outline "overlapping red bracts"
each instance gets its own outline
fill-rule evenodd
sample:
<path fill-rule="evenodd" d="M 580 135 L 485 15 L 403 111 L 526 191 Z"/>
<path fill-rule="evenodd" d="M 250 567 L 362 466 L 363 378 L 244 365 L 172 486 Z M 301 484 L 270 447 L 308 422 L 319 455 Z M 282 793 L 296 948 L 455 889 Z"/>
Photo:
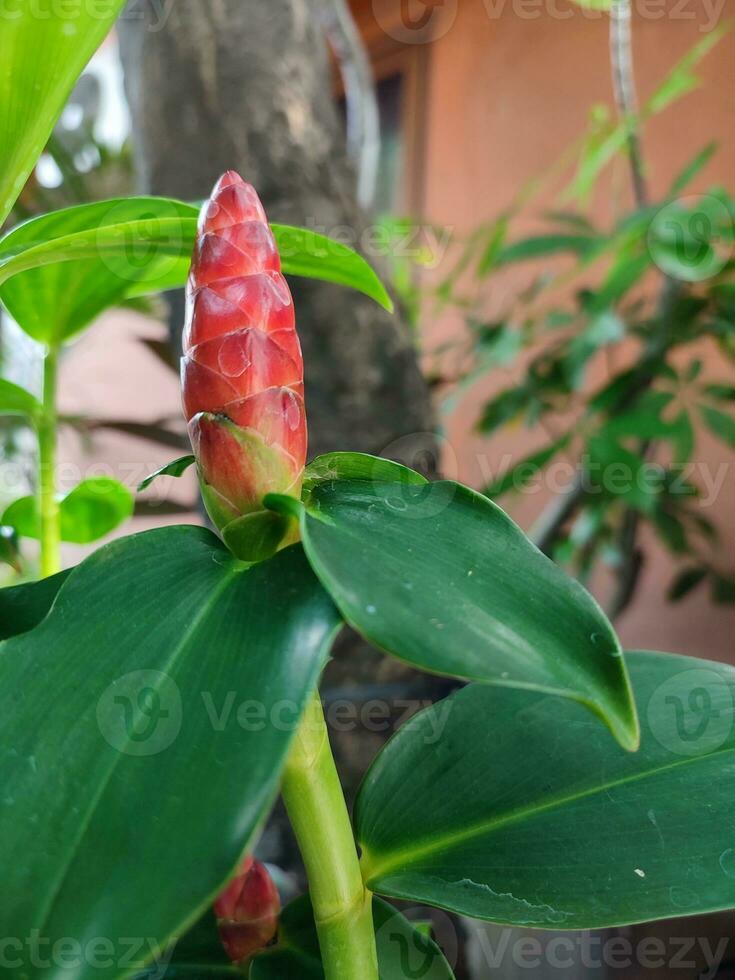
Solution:
<path fill-rule="evenodd" d="M 256 191 L 233 171 L 223 175 L 201 213 L 198 235 L 187 290 L 187 315 L 183 338 L 182 385 L 184 410 L 210 515 L 218 526 L 259 509 L 266 492 L 299 494 L 307 447 L 307 434 L 303 395 L 303 364 L 290 289 L 281 273 L 279 253 Z"/>
<path fill-rule="evenodd" d="M 237 876 L 225 890 L 214 905 L 214 912 L 217 919 L 219 934 L 228 957 L 236 964 L 242 963 L 267 946 L 276 937 L 281 906 L 278 892 L 266 868 L 251 858 L 247 858 Z"/>

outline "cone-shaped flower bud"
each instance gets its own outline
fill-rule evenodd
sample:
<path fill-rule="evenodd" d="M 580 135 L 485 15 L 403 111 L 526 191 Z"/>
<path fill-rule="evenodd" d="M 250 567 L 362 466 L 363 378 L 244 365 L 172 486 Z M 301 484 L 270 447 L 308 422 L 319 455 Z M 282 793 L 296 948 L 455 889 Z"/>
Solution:
<path fill-rule="evenodd" d="M 247 858 L 240 872 L 221 895 L 214 905 L 214 912 L 217 919 L 219 934 L 228 957 L 235 963 L 242 963 L 267 946 L 276 936 L 281 908 L 279 894 L 266 868 L 251 858 Z"/>
<path fill-rule="evenodd" d="M 198 467 L 204 500 L 213 522 L 222 530 L 239 518 L 261 511 L 263 497 L 270 492 L 299 496 L 306 454 L 307 436 L 303 394 L 303 365 L 290 290 L 281 272 L 279 253 L 256 191 L 237 174 L 229 171 L 220 179 L 201 212 L 197 241 L 187 288 L 187 315 L 183 338 L 182 385 L 184 410 Z"/>

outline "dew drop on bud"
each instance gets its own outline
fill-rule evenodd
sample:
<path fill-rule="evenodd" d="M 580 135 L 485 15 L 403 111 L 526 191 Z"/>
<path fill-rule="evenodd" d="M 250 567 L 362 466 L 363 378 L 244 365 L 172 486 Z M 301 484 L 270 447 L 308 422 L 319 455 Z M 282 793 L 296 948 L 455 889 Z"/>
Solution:
<path fill-rule="evenodd" d="M 227 377 L 233 378 L 242 376 L 251 365 L 251 359 L 248 352 L 248 342 L 242 335 L 234 334 L 225 339 L 218 352 L 217 360 L 220 371 Z"/>
<path fill-rule="evenodd" d="M 285 396 L 287 404 L 284 407 L 285 417 L 288 428 L 292 431 L 296 431 L 299 427 L 301 423 L 301 415 L 299 403 L 295 394 L 289 391 Z"/>

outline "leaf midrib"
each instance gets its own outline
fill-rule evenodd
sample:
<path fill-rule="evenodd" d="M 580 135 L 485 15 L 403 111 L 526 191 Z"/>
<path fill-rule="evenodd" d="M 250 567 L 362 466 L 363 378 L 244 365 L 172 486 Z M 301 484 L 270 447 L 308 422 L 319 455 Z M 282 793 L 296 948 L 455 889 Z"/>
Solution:
<path fill-rule="evenodd" d="M 363 845 L 363 851 L 369 858 L 362 861 L 363 877 L 367 884 L 372 884 L 408 863 L 412 863 L 462 844 L 537 815 L 605 793 L 611 790 L 699 762 L 704 759 L 708 761 L 735 752 L 734 744 L 705 755 L 690 757 L 676 761 L 662 767 L 642 772 L 591 788 L 585 791 L 552 799 L 540 805 L 520 808 L 501 817 L 484 821 L 472 827 L 408 848 L 397 851 L 388 859 L 370 868 L 370 850 Z"/>
<path fill-rule="evenodd" d="M 69 851 L 69 856 L 55 882 L 48 900 L 42 909 L 40 918 L 42 935 L 58 900 L 60 892 L 69 871 L 76 858 L 92 819 L 118 765 L 125 755 L 124 748 L 116 751 L 98 791 L 93 797 L 79 825 L 79 832 Z M 243 570 L 235 566 L 228 571 L 221 582 L 210 594 L 172 651 L 171 655 L 161 666 L 161 673 L 167 674 L 188 645 L 231 582 Z"/>

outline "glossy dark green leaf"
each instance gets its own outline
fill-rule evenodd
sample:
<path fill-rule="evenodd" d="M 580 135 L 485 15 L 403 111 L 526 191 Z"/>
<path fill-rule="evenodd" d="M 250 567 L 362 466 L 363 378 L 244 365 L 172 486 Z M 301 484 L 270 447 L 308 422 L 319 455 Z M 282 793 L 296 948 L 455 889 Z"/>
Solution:
<path fill-rule="evenodd" d="M 37 217 L 15 228 L 0 241 L 0 298 L 23 329 L 38 341 L 55 342 L 68 339 L 89 324 L 102 310 L 127 298 L 184 285 L 187 277 L 196 233 L 198 209 L 192 205 L 166 198 L 134 197 L 77 206 Z M 349 286 L 365 293 L 389 310 L 393 305 L 372 267 L 352 249 L 310 230 L 275 224 L 271 226 L 281 254 L 284 273 L 316 278 Z"/>
<path fill-rule="evenodd" d="M 31 630 L 41 623 L 49 611 L 59 590 L 68 576 L 69 570 L 39 581 L 0 589 L 0 640 L 4 640 Z"/>
<path fill-rule="evenodd" d="M 230 961 L 226 954 L 218 933 L 217 922 L 213 911 L 210 907 L 201 918 L 171 947 L 165 951 L 157 963 L 152 963 L 147 969 L 136 976 L 135 980 L 230 980 L 238 977 L 242 979 L 245 972 Z"/>
<path fill-rule="evenodd" d="M 392 906 L 379 899 L 373 899 L 373 908 L 379 964 L 380 980 L 453 980 L 452 971 L 436 945 Z M 250 968 L 249 980 L 325 980 L 309 898 L 305 896 L 288 906 L 283 912 L 278 944 L 255 959 Z"/>
<path fill-rule="evenodd" d="M 393 461 L 367 454 L 352 452 L 334 452 L 317 457 L 306 467 L 304 477 L 304 488 L 308 490 L 320 483 L 331 481 L 337 479 L 389 482 L 398 482 L 417 485 L 423 485 L 428 482 L 426 478 L 414 470 Z"/>
<path fill-rule="evenodd" d="M 29 392 L 4 378 L 0 378 L 0 415 L 22 415 L 34 419 L 41 410 L 40 402 Z"/>
<path fill-rule="evenodd" d="M 719 410 L 707 405 L 701 405 L 700 408 L 703 420 L 712 434 L 735 449 L 735 418 Z"/>
<path fill-rule="evenodd" d="M 4 872 L 0 912 L 6 936 L 27 936 L 32 929 L 51 941 L 73 938 L 85 951 L 96 937 L 106 936 L 115 948 L 105 967 L 82 959 L 74 968 L 75 980 L 111 980 L 120 976 L 119 960 L 129 947 L 125 937 L 149 937 L 128 958 L 126 973 L 143 968 L 200 916 L 238 863 L 275 796 L 282 764 L 303 704 L 316 683 L 339 619 L 330 600 L 314 577 L 299 545 L 285 550 L 270 561 L 249 567 L 237 562 L 211 532 L 197 527 L 169 527 L 119 540 L 99 550 L 70 574 L 46 619 L 35 629 L 0 646 L 0 740 L 4 748 L 1 762 L 0 851 Z M 10 980 L 62 980 L 69 966 L 34 967 L 31 950 L 23 947 L 18 967 L 5 972 Z"/>
<path fill-rule="evenodd" d="M 348 621 L 372 643 L 424 670 L 505 685 L 553 691 L 581 701 L 603 718 L 623 745 L 633 749 L 637 743 L 637 724 L 619 643 L 604 614 L 586 591 L 541 554 L 502 510 L 485 497 L 450 481 L 421 485 L 350 480 L 324 483 L 313 488 L 302 519 L 302 537 L 310 562 Z"/>
<path fill-rule="evenodd" d="M 59 504 L 61 541 L 79 544 L 91 543 L 107 535 L 132 515 L 134 507 L 134 498 L 129 489 L 118 481 L 107 477 L 96 477 L 84 481 L 75 487 Z M 40 533 L 40 523 L 37 497 L 27 496 L 12 503 L 3 514 L 2 522 L 15 528 L 22 537 L 39 539 Z"/>
<path fill-rule="evenodd" d="M 106 0 L 100 3 L 59 4 L 53 0 L 24 0 L 20 3 L 6 4 L 2 13 L 2 72 L 0 76 L 0 227 L 5 221 L 38 159 L 80 73 L 111 27 L 125 0 Z"/>
<path fill-rule="evenodd" d="M 166 464 L 155 471 L 142 481 L 137 488 L 138 492 L 141 492 L 148 488 L 155 480 L 162 476 L 166 476 L 181 477 L 195 462 L 195 457 L 190 454 L 178 458 Z"/>
<path fill-rule="evenodd" d="M 632 654 L 628 657 L 643 727 L 641 750 L 636 754 L 622 753 L 574 703 L 475 684 L 417 716 L 389 743 L 368 774 L 357 801 L 356 819 L 367 886 L 381 894 L 435 905 L 475 917 L 517 925 L 574 930 L 613 926 L 735 907 L 735 851 L 732 827 L 732 801 L 735 790 L 735 669 L 721 664 L 664 654 Z"/>

